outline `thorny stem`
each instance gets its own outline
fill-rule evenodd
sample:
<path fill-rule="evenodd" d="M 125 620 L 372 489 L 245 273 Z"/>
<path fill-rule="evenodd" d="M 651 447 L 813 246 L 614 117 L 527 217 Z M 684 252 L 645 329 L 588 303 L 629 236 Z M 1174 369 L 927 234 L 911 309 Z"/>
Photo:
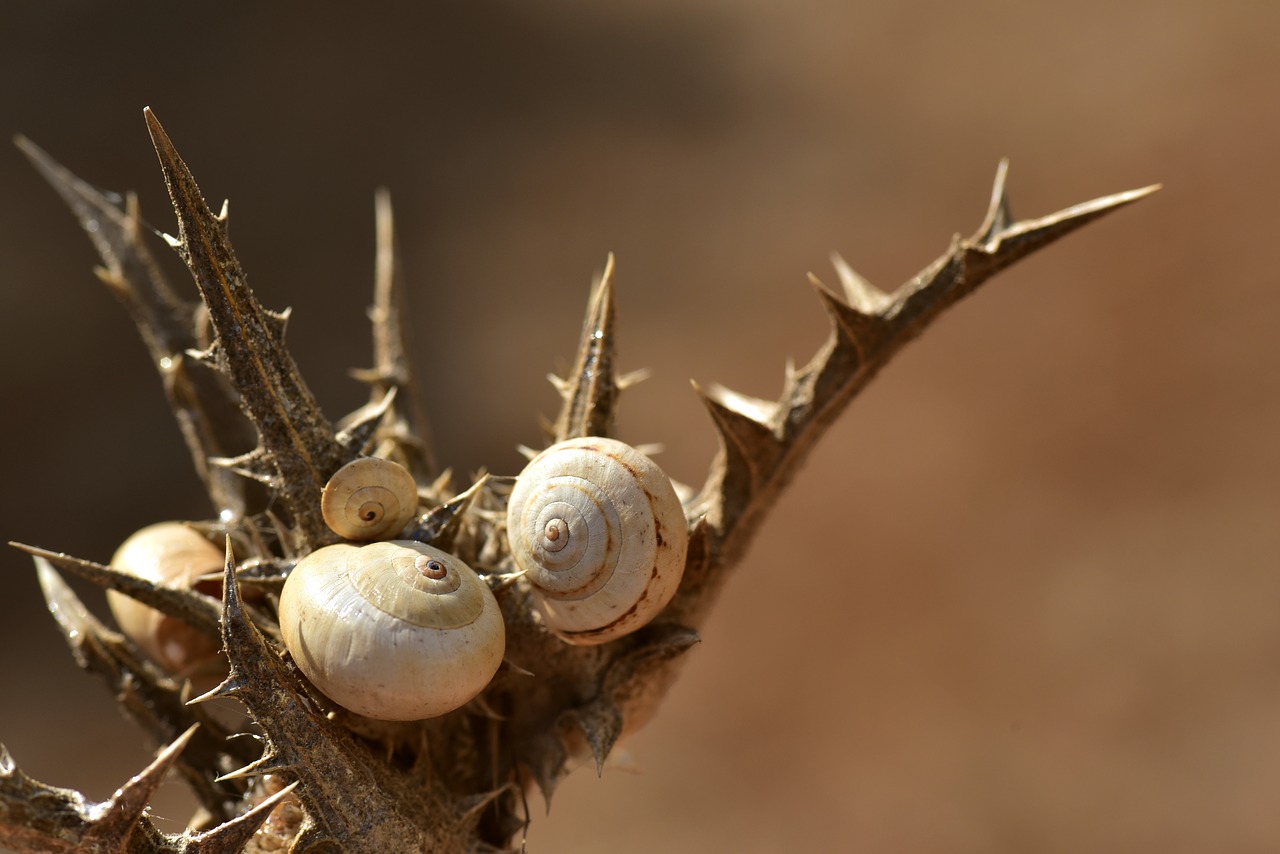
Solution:
<path fill-rule="evenodd" d="M 787 364 L 783 393 L 777 401 L 749 397 L 717 385 L 705 390 L 694 383 L 720 434 L 720 449 L 706 483 L 689 512 L 701 558 L 696 560 L 692 546 L 686 576 L 672 609 L 696 626 L 726 575 L 720 570 L 738 559 L 761 519 L 827 427 L 900 348 L 926 328 L 938 316 L 1000 270 L 1091 221 L 1158 191 L 1159 184 L 1095 199 L 1035 220 L 1012 222 L 1006 191 L 1007 161 L 1000 162 L 984 224 L 969 238 L 954 237 L 949 250 L 892 293 L 883 292 L 859 276 L 837 256 L 836 267 L 841 287 L 837 294 L 811 275 L 810 279 L 831 321 L 831 333 L 809 364 L 798 370 Z"/>
<path fill-rule="evenodd" d="M 171 746 L 106 804 L 89 804 L 79 793 L 34 782 L 0 749 L 0 843 L 35 851 L 206 851 L 303 849 L 472 851 L 505 849 L 528 820 L 524 789 L 535 783 L 548 798 L 571 766 L 584 758 L 600 767 L 617 741 L 654 715 L 721 586 L 775 500 L 826 428 L 899 348 L 995 272 L 1088 222 L 1154 192 L 1156 186 L 1105 197 L 1036 220 L 1012 221 L 1005 193 L 1006 164 L 1001 164 L 984 224 L 891 294 L 877 290 L 837 258 L 838 291 L 812 279 L 832 330 L 808 365 L 788 368 L 778 400 L 752 398 L 718 386 L 696 387 L 720 436 L 720 447 L 704 486 L 684 505 L 692 533 L 685 573 L 676 597 L 656 621 L 633 634 L 596 647 L 574 647 L 557 641 L 535 618 L 527 580 L 509 576 L 512 565 L 502 519 L 510 478 L 486 478 L 456 496 L 440 477 L 414 381 L 387 196 L 378 195 L 373 368 L 357 375 L 372 386 L 370 403 L 334 425 L 321 414 L 284 343 L 285 315 L 268 312 L 254 298 L 227 238 L 225 213 L 215 217 L 163 128 L 148 109 L 145 115 L 179 221 L 173 244 L 190 269 L 204 303 L 199 313 L 173 294 L 143 246 L 133 197 L 122 204 L 72 176 L 24 139 L 17 143 L 71 206 L 104 258 L 100 276 L 132 313 L 165 380 L 166 391 L 219 518 L 208 530 L 226 536 L 227 556 L 221 607 L 199 594 L 158 587 L 102 565 L 32 547 L 47 601 L 81 666 L 99 675 L 152 737 Z M 402 724 L 371 721 L 335 707 L 305 681 L 277 642 L 273 592 L 298 556 L 333 540 L 318 513 L 320 486 L 341 464 L 370 450 L 406 463 L 428 505 L 406 534 L 448 548 L 491 580 L 506 620 L 507 661 L 491 685 L 468 706 L 439 718 Z M 236 697 L 253 720 L 238 739 L 188 700 L 190 691 L 147 663 L 131 642 L 96 622 L 61 579 L 62 570 L 127 594 L 222 639 L 229 667 L 227 680 L 203 698 Z M 610 434 L 620 393 L 629 382 L 614 371 L 613 257 L 592 292 L 574 367 L 568 378 L 552 380 L 565 400 L 549 438 Z M 172 836 L 157 831 L 143 810 L 168 767 L 176 767 L 196 792 L 213 826 Z M 250 608 L 239 588 L 252 582 L 266 596 Z M 279 792 L 279 777 L 295 782 Z"/>

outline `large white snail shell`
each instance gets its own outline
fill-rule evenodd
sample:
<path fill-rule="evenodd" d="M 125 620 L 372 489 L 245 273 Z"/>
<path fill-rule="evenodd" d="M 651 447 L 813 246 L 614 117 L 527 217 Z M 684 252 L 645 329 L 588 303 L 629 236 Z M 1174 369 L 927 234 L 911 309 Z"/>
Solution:
<path fill-rule="evenodd" d="M 367 457 L 357 459 L 340 468 L 325 485 L 321 497 L 321 511 L 327 525 L 336 533 L 349 540 L 366 541 L 392 538 L 399 535 L 415 514 L 418 501 L 416 485 L 412 475 L 402 466 L 383 458 Z"/>
<path fill-rule="evenodd" d="M 192 528 L 177 522 L 163 522 L 148 526 L 131 535 L 117 550 L 111 560 L 112 567 L 158 584 L 183 589 L 196 589 L 215 597 L 219 595 L 222 583 L 217 580 L 198 582 L 200 576 L 221 575 L 225 558 L 224 553 Z M 194 676 L 211 667 L 217 670 L 220 642 L 182 621 L 166 615 L 114 590 L 109 590 L 106 595 L 109 607 L 122 632 L 139 646 L 146 655 L 170 673 Z"/>
<path fill-rule="evenodd" d="M 668 478 L 652 460 L 629 445 L 608 438 L 586 437 L 558 443 L 538 454 L 518 477 L 508 505 L 508 537 L 514 559 L 534 585 L 536 603 L 546 625 L 566 642 L 595 645 L 622 636 L 646 624 L 669 602 L 678 587 L 686 559 L 688 532 L 681 504 Z"/>
<path fill-rule="evenodd" d="M 364 716 L 387 720 L 416 720 L 441 715 L 468 702 L 488 684 L 504 657 L 505 629 L 498 604 L 486 583 L 459 558 L 415 541 L 385 541 L 362 546 L 339 544 L 322 548 L 301 559 L 288 576 L 279 601 L 280 633 L 295 662 L 316 688 L 343 707 Z"/>

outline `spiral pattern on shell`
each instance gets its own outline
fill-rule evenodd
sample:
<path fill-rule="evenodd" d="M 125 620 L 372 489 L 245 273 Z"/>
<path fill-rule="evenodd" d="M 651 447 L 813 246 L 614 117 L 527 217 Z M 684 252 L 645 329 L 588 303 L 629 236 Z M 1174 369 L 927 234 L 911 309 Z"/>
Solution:
<path fill-rule="evenodd" d="M 391 538 L 400 533 L 416 514 L 418 499 L 414 478 L 405 468 L 389 460 L 373 457 L 355 459 L 337 471 L 324 487 L 321 498 L 321 511 L 326 523 L 336 533 L 349 540 L 367 541 Z"/>
<path fill-rule="evenodd" d="M 282 640 L 301 670 L 320 691 L 344 708 L 368 717 L 389 720 L 417 720 L 441 715 L 466 703 L 487 686 L 501 662 L 505 651 L 505 628 L 499 607 L 487 584 L 458 557 L 414 541 L 385 541 L 362 546 L 339 544 L 320 549 L 301 559 L 288 576 L 278 604 Z"/>
<path fill-rule="evenodd" d="M 646 624 L 670 601 L 681 579 L 687 551 L 687 526 L 679 500 L 669 480 L 654 462 L 631 446 L 608 438 L 586 437 L 555 444 L 535 457 L 519 476 L 508 505 L 508 536 L 513 556 L 534 587 L 535 602 L 548 628 L 570 643 L 596 644 L 617 638 Z"/>

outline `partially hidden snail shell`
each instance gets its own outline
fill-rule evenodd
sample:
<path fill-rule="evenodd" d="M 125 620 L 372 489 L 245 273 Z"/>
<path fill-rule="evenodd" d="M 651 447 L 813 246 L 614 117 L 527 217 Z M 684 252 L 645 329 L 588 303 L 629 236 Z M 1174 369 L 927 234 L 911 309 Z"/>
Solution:
<path fill-rule="evenodd" d="M 278 609 L 282 637 L 295 662 L 316 688 L 340 705 L 363 716 L 386 720 L 417 720 L 441 715 L 466 703 L 486 687 L 502 661 L 505 648 L 505 629 L 497 601 L 484 581 L 457 557 L 415 541 L 384 541 L 361 546 L 339 544 L 321 548 L 301 559 L 289 574 L 281 594 Z"/>
<path fill-rule="evenodd" d="M 627 444 L 608 438 L 584 437 L 555 444 L 534 457 L 519 476 L 509 500 L 507 520 L 509 542 L 514 559 L 533 585 L 536 605 L 546 625 L 563 640 L 579 644 L 599 644 L 624 635 L 648 623 L 672 599 L 682 575 L 687 551 L 687 525 L 680 502 L 668 478 L 651 459 Z"/>
<path fill-rule="evenodd" d="M 415 481 L 405 468 L 389 460 L 373 457 L 357 459 L 345 465 L 332 476 L 323 489 L 321 499 L 321 511 L 326 523 L 334 532 L 349 540 L 368 541 L 393 538 L 403 530 L 416 513 L 418 499 Z"/>
<path fill-rule="evenodd" d="M 200 580 L 201 576 L 220 575 L 225 559 L 224 552 L 191 528 L 178 522 L 163 522 L 148 526 L 131 535 L 117 550 L 110 561 L 112 567 L 160 585 L 195 590 L 213 597 L 220 596 L 221 580 Z M 122 632 L 139 646 L 147 656 L 169 672 L 193 676 L 206 669 L 219 667 L 220 642 L 182 621 L 166 615 L 114 590 L 107 591 L 108 605 Z"/>

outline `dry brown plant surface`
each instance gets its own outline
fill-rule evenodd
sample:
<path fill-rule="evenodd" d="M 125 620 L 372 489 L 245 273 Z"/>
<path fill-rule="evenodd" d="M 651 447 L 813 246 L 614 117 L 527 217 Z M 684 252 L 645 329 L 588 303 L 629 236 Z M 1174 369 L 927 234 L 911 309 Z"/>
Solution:
<path fill-rule="evenodd" d="M 1001 164 L 983 223 L 898 289 L 882 292 L 837 258 L 838 288 L 812 281 L 831 323 L 830 335 L 807 365 L 786 367 L 783 392 L 777 400 L 756 399 L 719 386 L 697 390 L 719 435 L 719 452 L 701 488 L 676 487 L 690 534 L 687 558 L 676 595 L 652 622 L 620 638 L 588 646 L 565 643 L 538 617 L 531 583 L 513 563 L 514 540 L 504 526 L 507 490 L 486 475 L 460 491 L 436 463 L 417 386 L 388 200 L 380 197 L 373 327 L 373 368 L 360 374 L 372 388 L 369 403 L 335 423 L 323 416 L 285 344 L 287 316 L 259 304 L 230 245 L 228 208 L 215 215 L 158 119 L 147 109 L 146 119 L 178 220 L 177 235 L 165 237 L 189 268 L 202 300 L 198 306 L 175 294 L 151 256 L 134 196 L 110 197 L 79 180 L 24 137 L 17 144 L 72 208 L 103 259 L 99 277 L 128 309 L 147 345 L 215 513 L 198 528 L 227 547 L 221 608 L 197 589 L 175 589 L 115 568 L 29 545 L 48 605 L 80 666 L 104 679 L 125 711 L 167 749 L 105 803 L 35 781 L 0 753 L 0 841 L 30 851 L 479 851 L 518 848 L 530 818 L 527 789 L 534 785 L 547 800 L 573 765 L 591 761 L 601 771 L 615 745 L 653 718 L 727 577 L 795 471 L 831 422 L 890 358 L 945 310 L 1004 268 L 1078 227 L 1153 192 L 1154 186 L 1088 201 L 1038 219 L 1013 219 Z M 469 705 L 429 720 L 387 723 L 347 711 L 309 685 L 282 644 L 277 607 L 283 582 L 302 558 L 339 540 L 321 513 L 321 487 L 349 462 L 371 453 L 403 465 L 417 480 L 422 512 L 401 536 L 451 551 L 487 578 L 501 605 L 507 640 L 505 668 Z M 219 640 L 230 670 L 218 687 L 194 698 L 191 680 L 165 674 L 127 637 L 98 621 L 63 580 L 60 571 L 118 591 Z M 619 396 L 628 384 L 616 371 L 612 257 L 591 291 L 577 355 L 567 376 L 552 378 L 564 401 L 547 442 L 612 435 Z M 201 808 L 185 833 L 165 834 L 146 815 L 152 796 L 171 768 L 193 787 Z M 233 726 L 208 713 L 202 704 L 227 698 L 241 702 L 249 715 Z M 244 587 L 257 591 L 256 606 L 245 603 Z"/>

